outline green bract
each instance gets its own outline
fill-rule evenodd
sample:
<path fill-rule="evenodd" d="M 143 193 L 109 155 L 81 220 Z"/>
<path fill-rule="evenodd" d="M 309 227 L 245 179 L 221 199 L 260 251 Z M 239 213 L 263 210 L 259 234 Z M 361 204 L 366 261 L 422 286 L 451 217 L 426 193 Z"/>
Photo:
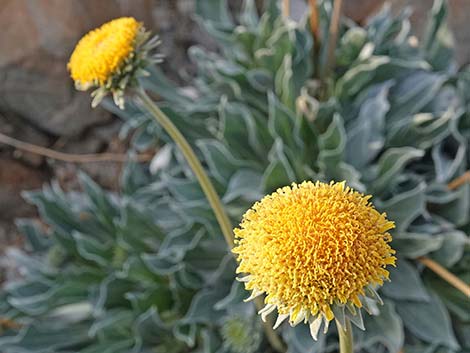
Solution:
<path fill-rule="evenodd" d="M 195 46 L 188 52 L 197 67 L 197 74 L 184 91 L 175 86 L 155 70 L 142 84 L 150 91 L 164 98 L 163 110 L 196 147 L 235 225 L 252 203 L 278 187 L 303 180 L 346 180 L 350 186 L 374 196 L 374 204 L 396 222 L 393 245 L 398 255 L 397 268 L 391 271 L 391 281 L 380 290 L 385 305 L 374 309 L 378 315 L 362 318 L 366 331 L 354 330 L 357 346 L 364 351 L 431 353 L 470 351 L 469 299 L 416 261 L 419 256 L 429 256 L 469 283 L 470 279 L 470 184 L 451 191 L 446 185 L 470 168 L 470 70 L 458 70 L 453 58 L 452 39 L 445 22 L 446 8 L 442 0 L 435 1 L 425 38 L 419 43 L 409 33 L 408 10 L 394 18 L 386 7 L 362 28 L 344 20 L 341 28 L 335 69 L 322 88 L 311 77 L 325 66 L 326 49 L 322 49 L 316 63 L 312 58 L 313 43 L 308 24 L 283 20 L 276 5 L 269 6 L 259 19 L 253 0 L 247 0 L 237 21 L 233 20 L 223 0 L 198 1 L 201 25 L 218 41 L 221 50 L 216 53 Z M 248 295 L 234 278 L 235 265 L 205 198 L 189 168 L 165 135 L 138 107 L 128 103 L 122 112 L 109 102 L 105 105 L 126 120 L 125 130 L 137 128 L 133 141 L 136 151 L 167 141 L 149 167 L 132 163 L 123 171 L 120 194 L 105 192 L 85 176 L 81 177 L 84 192 L 65 194 L 57 185 L 27 194 L 27 199 L 37 206 L 48 230 L 43 230 L 29 221 L 18 222 L 28 241 L 30 254 L 14 252 L 9 255 L 21 266 L 22 279 L 6 285 L 0 296 L 0 316 L 13 319 L 24 327 L 18 332 L 12 329 L 1 332 L 0 345 L 5 352 L 100 352 L 270 352 L 253 306 L 242 301 Z M 290 353 L 336 351 L 338 342 L 334 329 L 314 343 L 310 338 L 307 326 L 279 328 Z M 319 1 L 321 39 L 326 43 L 332 3 Z"/>

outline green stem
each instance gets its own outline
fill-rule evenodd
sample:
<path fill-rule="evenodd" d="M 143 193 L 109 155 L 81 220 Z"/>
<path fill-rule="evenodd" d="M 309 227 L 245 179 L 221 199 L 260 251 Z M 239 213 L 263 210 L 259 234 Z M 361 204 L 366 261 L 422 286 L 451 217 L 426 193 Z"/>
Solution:
<path fill-rule="evenodd" d="M 336 320 L 336 323 L 339 335 L 339 342 L 340 348 L 339 352 L 342 353 L 353 353 L 353 349 L 354 345 L 353 342 L 352 327 L 349 319 L 345 317 L 345 327 L 342 326 L 338 320 Z"/>
<path fill-rule="evenodd" d="M 143 89 L 139 89 L 136 94 L 143 105 L 151 114 L 154 118 L 164 129 L 180 149 L 198 180 L 214 212 L 225 239 L 230 249 L 234 247 L 234 240 L 233 229 L 224 207 L 210 180 L 207 175 L 193 150 L 182 134 L 172 122 L 148 96 Z M 272 328 L 272 323 L 263 323 L 265 334 L 272 347 L 278 352 L 282 353 L 286 350 L 281 340 Z M 257 302 L 258 310 L 263 307 L 263 303 Z"/>
<path fill-rule="evenodd" d="M 148 96 L 144 90 L 137 90 L 137 96 L 143 105 L 151 114 L 154 118 L 164 129 L 180 149 L 196 177 L 202 189 L 206 196 L 219 224 L 224 237 L 230 249 L 234 246 L 234 238 L 232 225 L 226 213 L 221 201 L 210 180 L 193 150 L 185 138 L 173 123 Z"/>

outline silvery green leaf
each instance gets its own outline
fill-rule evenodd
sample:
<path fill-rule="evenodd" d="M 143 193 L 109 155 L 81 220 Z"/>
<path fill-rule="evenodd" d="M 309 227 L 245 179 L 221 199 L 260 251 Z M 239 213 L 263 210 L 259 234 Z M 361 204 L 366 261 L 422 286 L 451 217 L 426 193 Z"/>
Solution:
<path fill-rule="evenodd" d="M 432 149 L 432 156 L 434 163 L 436 174 L 436 180 L 442 182 L 449 181 L 453 178 L 463 174 L 466 163 L 465 159 L 468 143 L 454 128 L 454 133 L 446 139 L 438 144 L 434 145 Z"/>
<path fill-rule="evenodd" d="M 440 344 L 452 349 L 458 350 L 460 347 L 455 337 L 449 315 L 441 300 L 433 293 L 430 293 L 430 299 L 428 302 L 404 301 L 397 302 L 396 308 L 403 321 L 406 328 L 419 338 L 429 343 Z"/>
<path fill-rule="evenodd" d="M 157 248 L 157 245 L 161 242 L 164 237 L 162 231 L 155 222 L 151 215 L 148 214 L 148 210 L 139 209 L 139 205 L 134 205 L 130 202 L 125 202 L 122 206 L 120 219 L 116 223 L 117 240 L 118 244 L 129 251 L 149 251 Z"/>
<path fill-rule="evenodd" d="M 199 292 L 195 295 L 187 312 L 181 322 L 186 324 L 193 323 L 201 323 L 201 322 L 209 324 L 214 320 L 216 320 L 220 314 L 215 311 L 213 305 L 221 298 L 219 293 L 212 291 L 203 290 Z"/>
<path fill-rule="evenodd" d="M 394 82 L 390 81 L 371 89 L 367 96 L 361 103 L 357 116 L 346 130 L 348 138 L 346 148 L 346 160 L 353 166 L 357 168 L 361 168 L 376 157 L 383 147 L 385 140 L 384 131 L 385 133 L 385 116 L 389 109 L 390 105 L 387 98 L 389 90 Z"/>
<path fill-rule="evenodd" d="M 342 161 L 346 144 L 346 134 L 342 118 L 339 114 L 335 114 L 326 131 L 320 135 L 318 140 L 319 146 L 318 165 L 331 179 L 340 180 L 337 176 L 337 170 L 338 164 Z"/>
<path fill-rule="evenodd" d="M 142 259 L 146 265 L 149 269 L 151 271 L 157 275 L 161 276 L 165 276 L 173 274 L 183 268 L 184 265 L 182 263 L 178 263 L 166 258 L 157 255 L 143 254 Z"/>
<path fill-rule="evenodd" d="M 351 65 L 355 61 L 359 54 L 367 39 L 367 34 L 366 30 L 358 26 L 354 26 L 346 31 L 344 35 L 340 39 L 339 46 L 337 54 L 338 58 L 337 60 L 339 65 L 347 67 Z"/>
<path fill-rule="evenodd" d="M 263 194 L 261 187 L 262 187 L 262 176 L 260 173 L 247 169 L 241 169 L 234 174 L 229 181 L 225 195 L 223 197 L 223 202 L 230 202 L 237 198 L 241 197 L 245 200 L 253 202 L 262 198 Z"/>
<path fill-rule="evenodd" d="M 470 243 L 470 237 L 464 233 L 457 230 L 440 233 L 443 240 L 441 247 L 432 253 L 431 257 L 436 260 L 442 264 L 446 267 L 450 267 L 457 263 L 461 258 L 464 252 L 465 245 Z"/>
<path fill-rule="evenodd" d="M 392 245 L 395 250 L 402 256 L 413 259 L 426 255 L 438 249 L 442 246 L 443 240 L 443 236 L 439 234 L 435 234 L 433 235 L 425 233 L 395 233 L 393 239 Z"/>
<path fill-rule="evenodd" d="M 48 249 L 51 245 L 51 241 L 40 227 L 38 223 L 32 220 L 24 219 L 18 219 L 15 223 L 18 229 L 26 238 L 26 246 L 28 251 L 32 251 L 36 253 L 40 253 Z"/>
<path fill-rule="evenodd" d="M 273 89 L 273 81 L 271 73 L 269 71 L 262 69 L 253 69 L 248 71 L 247 72 L 247 79 L 253 88 L 261 92 L 266 92 Z"/>
<path fill-rule="evenodd" d="M 390 282 L 386 282 L 383 286 L 381 290 L 387 297 L 398 300 L 413 300 L 426 302 L 430 299 L 427 292 L 421 281 L 419 273 L 413 265 L 407 261 L 399 257 L 395 267 L 388 268 L 390 275 Z"/>
<path fill-rule="evenodd" d="M 431 203 L 435 209 L 435 214 L 440 216 L 444 218 L 448 221 L 453 223 L 458 226 L 462 226 L 466 224 L 470 221 L 470 186 L 467 182 L 467 184 L 462 185 L 459 189 L 452 193 L 448 192 L 447 195 L 437 202 L 434 199 Z"/>
<path fill-rule="evenodd" d="M 220 129 L 225 141 L 232 150 L 240 157 L 246 159 L 255 157 L 264 158 L 269 145 L 273 142 L 266 130 L 263 135 L 265 121 L 259 121 L 246 106 L 240 104 L 228 103 L 226 97 L 223 97 L 219 109 L 219 113 L 221 117 L 221 125 Z M 248 143 L 245 142 L 247 138 Z"/>
<path fill-rule="evenodd" d="M 276 139 L 272 149 L 269 154 L 270 163 L 263 175 L 263 187 L 266 192 L 272 191 L 280 187 L 287 185 L 296 180 L 296 176 L 294 170 L 286 156 L 284 152 L 284 148 L 283 144 L 280 139 Z"/>
<path fill-rule="evenodd" d="M 449 107 L 449 109 L 440 116 L 436 116 L 431 113 L 419 113 L 412 116 L 410 120 L 405 120 L 393 125 L 389 130 L 387 144 L 390 146 L 394 146 L 398 147 L 407 145 L 417 147 L 423 149 L 427 149 L 438 143 L 448 136 L 450 133 L 449 125 L 452 119 L 455 119 L 456 113 L 453 107 Z"/>
<path fill-rule="evenodd" d="M 59 351 L 66 351 L 71 349 L 75 346 L 87 344 L 90 340 L 88 333 L 89 325 L 85 322 L 67 326 L 50 325 L 52 323 L 31 325 L 26 326 L 15 336 L 0 337 L 0 346 L 8 353 L 25 352 L 44 353 L 48 353 L 52 350 Z"/>
<path fill-rule="evenodd" d="M 339 79 L 337 83 L 335 95 L 340 96 L 352 96 L 356 94 L 367 84 L 372 80 L 375 75 L 377 69 L 380 67 L 390 63 L 390 58 L 386 57 L 376 57 L 374 56 L 362 63 L 354 66 L 350 69 Z"/>
<path fill-rule="evenodd" d="M 376 201 L 377 208 L 387 213 L 387 217 L 394 220 L 396 224 L 396 231 L 400 232 L 405 231 L 412 221 L 425 212 L 425 183 L 420 183 L 409 190 L 396 195 L 389 199 L 384 201 Z"/>
<path fill-rule="evenodd" d="M 57 283 L 46 290 L 32 295 L 20 295 L 13 296 L 8 299 L 9 304 L 18 310 L 30 316 L 38 316 L 64 305 L 71 304 L 78 300 L 79 301 L 85 300 L 89 291 L 81 283 L 73 282 L 69 283 Z"/>
<path fill-rule="evenodd" d="M 251 162 L 240 160 L 234 157 L 232 153 L 223 144 L 218 141 L 212 140 L 198 140 L 197 145 L 201 150 L 212 174 L 217 181 L 225 185 L 238 168 L 251 166 Z"/>
<path fill-rule="evenodd" d="M 298 146 L 298 144 L 303 142 L 298 140 L 293 132 L 295 128 L 296 123 L 295 116 L 292 111 L 282 104 L 274 94 L 271 91 L 268 95 L 269 113 L 268 127 L 271 134 L 274 139 L 280 138 L 284 144 L 290 147 Z"/>
<path fill-rule="evenodd" d="M 98 316 L 95 321 L 91 326 L 89 332 L 89 337 L 101 337 L 112 334 L 113 332 L 116 334 L 119 332 L 128 332 L 131 324 L 133 320 L 133 313 L 129 310 L 122 308 L 114 308 Z"/>
<path fill-rule="evenodd" d="M 358 309 L 355 314 L 350 313 L 348 310 L 345 311 L 346 315 L 353 325 L 354 325 L 359 328 L 359 329 L 364 331 L 365 330 L 364 323 L 362 315 L 362 310 L 360 309 Z"/>
<path fill-rule="evenodd" d="M 381 156 L 378 162 L 378 167 L 377 176 L 372 185 L 372 190 L 374 190 L 374 194 L 380 194 L 397 175 L 401 173 L 408 163 L 409 163 L 424 156 L 424 151 L 410 147 L 404 147 L 400 148 L 390 148 Z"/>
<path fill-rule="evenodd" d="M 243 6 L 242 11 L 240 16 L 240 20 L 241 24 L 249 28 L 257 29 L 256 28 L 259 22 L 259 17 L 257 11 L 256 4 L 254 0 L 244 0 L 243 2 Z"/>
<path fill-rule="evenodd" d="M 448 79 L 445 75 L 422 70 L 418 70 L 408 75 L 404 80 L 403 80 L 395 85 L 391 91 L 390 99 L 391 107 L 387 117 L 390 123 L 395 123 L 401 120 L 406 119 L 415 114 L 433 99 L 444 83 Z"/>
<path fill-rule="evenodd" d="M 201 334 L 202 344 L 203 345 L 201 353 L 210 353 L 214 352 L 218 353 L 221 351 L 217 349 L 220 348 L 222 343 L 220 337 L 213 332 L 212 330 L 206 329 L 202 330 Z"/>
<path fill-rule="evenodd" d="M 427 59 L 437 70 L 448 70 L 452 68 L 452 65 L 455 65 L 454 56 L 454 38 L 446 22 L 447 16 L 447 10 L 446 1 L 442 0 L 436 0 L 433 5 L 430 18 L 428 22 L 423 45 Z"/>
<path fill-rule="evenodd" d="M 202 16 L 207 22 L 212 21 L 218 24 L 222 24 L 227 26 L 233 24 L 232 19 L 228 9 L 227 0 L 198 0 L 196 3 L 196 11 L 197 15 Z"/>
<path fill-rule="evenodd" d="M 230 290 L 229 294 L 214 304 L 214 309 L 218 310 L 222 310 L 243 302 L 247 295 L 247 293 L 244 288 L 243 284 L 238 281 L 234 281 Z"/>
<path fill-rule="evenodd" d="M 99 288 L 92 299 L 94 309 L 96 313 L 103 313 L 108 309 L 117 306 L 124 304 L 122 303 L 127 301 L 125 298 L 125 294 L 131 290 L 133 286 L 132 282 L 126 279 L 117 278 L 114 273 L 108 276 L 100 283 Z"/>
<path fill-rule="evenodd" d="M 113 250 L 111 246 L 110 242 L 104 243 L 97 240 L 90 236 L 85 235 L 78 232 L 73 232 L 72 235 L 75 241 L 77 247 L 77 251 L 83 259 L 94 262 L 98 265 L 106 268 L 110 264 L 109 259 L 112 258 Z"/>
<path fill-rule="evenodd" d="M 291 109 L 295 108 L 294 107 L 295 101 L 293 82 L 292 78 L 293 74 L 292 67 L 292 56 L 288 53 L 284 58 L 281 65 L 277 71 L 275 78 L 275 90 L 277 95 L 285 106 Z"/>
<path fill-rule="evenodd" d="M 300 324 L 295 327 L 288 327 L 283 333 L 284 338 L 288 344 L 288 353 L 321 353 L 325 352 L 326 347 L 326 335 L 320 334 L 317 341 L 312 340 L 308 324 Z"/>
<path fill-rule="evenodd" d="M 7 249 L 5 255 L 9 260 L 11 262 L 12 262 L 17 269 L 25 274 L 41 277 L 53 276 L 58 273 L 58 269 L 51 266 L 45 261 L 42 261 L 41 257 L 30 256 L 26 253 L 19 249 L 11 247 L 12 248 Z"/>
<path fill-rule="evenodd" d="M 366 330 L 362 335 L 366 345 L 372 345 L 378 342 L 382 344 L 387 348 L 389 353 L 398 353 L 403 348 L 404 340 L 403 323 L 396 311 L 393 302 L 386 300 L 383 306 L 380 307 L 380 315 L 375 316 L 367 315 L 364 317 Z"/>
<path fill-rule="evenodd" d="M 175 338 L 179 340 L 185 344 L 189 347 L 194 347 L 194 346 L 196 342 L 196 337 L 197 325 L 195 324 L 189 324 L 178 322 L 173 328 L 173 334 Z"/>
<path fill-rule="evenodd" d="M 147 345 L 155 345 L 162 341 L 160 335 L 156 335 L 155 333 L 170 330 L 170 327 L 164 323 L 159 315 L 157 309 L 154 307 L 149 308 L 149 309 L 138 316 L 133 326 L 133 331 L 135 338 L 135 343 L 132 352 L 133 353 L 141 352 L 142 346 Z"/>
<path fill-rule="evenodd" d="M 113 342 L 115 341 L 108 341 L 101 343 L 91 345 L 84 349 L 82 349 L 77 353 L 128 353 L 130 348 L 134 345 L 134 339 L 124 339 L 126 340 L 119 341 Z"/>

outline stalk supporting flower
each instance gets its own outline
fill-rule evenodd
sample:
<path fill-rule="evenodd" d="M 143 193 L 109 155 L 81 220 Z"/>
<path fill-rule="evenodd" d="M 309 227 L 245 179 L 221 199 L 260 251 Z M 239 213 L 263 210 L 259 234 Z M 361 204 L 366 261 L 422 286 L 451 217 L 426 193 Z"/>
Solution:
<path fill-rule="evenodd" d="M 214 212 L 228 246 L 232 248 L 234 244 L 234 237 L 231 224 L 223 205 L 212 184 L 193 150 L 182 134 L 171 121 L 147 95 L 139 85 L 139 77 L 148 75 L 144 68 L 150 64 L 160 62 L 163 58 L 158 54 L 151 54 L 152 50 L 161 43 L 157 36 L 149 40 L 151 34 L 145 31 L 143 25 L 132 18 L 123 17 L 109 22 L 84 36 L 77 45 L 67 66 L 78 90 L 86 90 L 92 87 L 97 89 L 92 93 L 93 99 L 92 106 L 96 106 L 107 94 L 111 93 L 116 104 L 122 109 L 124 108 L 124 95 L 129 88 L 133 88 L 137 98 L 169 135 L 178 146 L 192 169 Z M 270 326 L 265 325 L 265 330 L 268 340 L 275 350 L 283 351 L 282 343 Z"/>
<path fill-rule="evenodd" d="M 184 137 L 172 122 L 148 96 L 142 88 L 137 91 L 137 97 L 140 102 L 151 114 L 154 118 L 164 129 L 177 145 L 184 156 L 195 175 L 209 202 L 214 212 L 226 241 L 230 248 L 234 246 L 233 237 L 232 225 L 226 213 L 223 205 L 213 186 L 192 148 Z"/>
<path fill-rule="evenodd" d="M 279 326 L 288 318 L 292 327 L 302 322 L 309 324 L 312 337 L 316 340 L 322 324 L 326 333 L 330 321 L 335 318 L 341 327 L 347 328 L 350 318 L 359 328 L 364 329 L 361 311 L 362 307 L 371 314 L 377 313 L 376 302 L 382 303 L 375 289 L 390 275 L 385 266 L 395 264 L 394 250 L 390 246 L 391 236 L 387 231 L 394 227 L 394 223 L 386 219 L 386 215 L 378 212 L 369 201 L 370 197 L 359 193 L 346 186 L 344 182 L 336 183 L 305 182 L 282 188 L 264 198 L 245 213 L 240 228 L 235 229 L 236 246 L 233 250 L 239 262 L 237 273 L 245 273 L 239 280 L 245 283 L 245 288 L 253 292 L 247 301 L 266 293 L 265 306 L 259 313 L 264 321 L 268 315 L 277 309 L 278 315 L 274 328 Z"/>
<path fill-rule="evenodd" d="M 337 320 L 336 319 L 337 330 L 338 328 L 339 342 L 340 348 L 339 352 L 342 353 L 353 353 L 354 349 L 352 329 L 352 326 L 349 319 L 345 320 L 345 326 L 343 327 L 341 323 Z"/>
<path fill-rule="evenodd" d="M 226 241 L 231 249 L 233 245 L 233 235 L 231 223 L 215 190 L 194 152 L 186 140 L 170 120 L 146 94 L 144 90 L 139 87 L 138 78 L 146 74 L 145 68 L 150 64 L 161 61 L 161 55 L 151 55 L 151 51 L 160 43 L 157 35 L 149 41 L 150 33 L 146 31 L 141 23 L 130 17 L 124 17 L 113 20 L 90 32 L 80 40 L 71 56 L 68 67 L 78 89 L 85 90 L 91 87 L 98 87 L 92 94 L 94 98 L 92 106 L 96 106 L 108 93 L 112 93 L 115 103 L 122 109 L 124 105 L 124 96 L 126 89 L 136 88 L 138 98 L 179 147 L 196 176 L 216 216 Z"/>

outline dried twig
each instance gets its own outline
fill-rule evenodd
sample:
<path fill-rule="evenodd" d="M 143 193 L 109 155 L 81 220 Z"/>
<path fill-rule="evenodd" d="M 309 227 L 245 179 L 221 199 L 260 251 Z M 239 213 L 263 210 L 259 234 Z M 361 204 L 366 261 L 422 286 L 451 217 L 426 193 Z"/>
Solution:
<path fill-rule="evenodd" d="M 22 326 L 18 323 L 10 319 L 0 317 L 0 328 L 17 330 L 21 328 Z M 1 329 L 0 332 L 1 334 Z"/>
<path fill-rule="evenodd" d="M 431 270 L 436 274 L 443 279 L 470 298 L 470 286 L 468 285 L 459 278 L 453 274 L 436 262 L 428 258 L 424 257 L 421 257 L 417 259 L 419 261 Z"/>
<path fill-rule="evenodd" d="M 470 183 L 470 170 L 468 171 L 465 172 L 465 173 L 448 183 L 448 187 L 450 190 L 454 190 L 458 188 L 466 183 Z"/>
<path fill-rule="evenodd" d="M 43 156 L 52 159 L 72 163 L 83 163 L 106 162 L 116 162 L 121 163 L 131 160 L 129 156 L 122 154 L 109 153 L 93 154 L 74 154 L 64 153 L 18 140 L 9 136 L 0 133 L 0 143 L 11 146 L 19 150 Z M 140 154 L 135 157 L 135 160 L 139 162 L 149 162 L 153 157 L 151 154 Z"/>
<path fill-rule="evenodd" d="M 290 15 L 290 0 L 282 0 L 282 13 L 285 18 L 288 18 Z"/>
<path fill-rule="evenodd" d="M 314 65 L 318 67 L 320 48 L 321 44 L 319 24 L 319 14 L 317 4 L 317 0 L 309 0 L 310 15 L 309 19 L 312 35 L 314 39 L 314 53 L 313 51 L 314 59 Z M 318 70 L 316 67 L 315 71 L 318 76 Z"/>
<path fill-rule="evenodd" d="M 470 286 L 468 285 L 459 278 L 453 274 L 436 262 L 426 257 L 419 257 L 418 260 L 437 275 L 459 290 L 467 296 L 470 297 Z M 470 171 L 468 171 L 463 174 L 452 181 L 448 185 L 449 190 L 455 190 L 466 183 L 470 183 Z"/>
<path fill-rule="evenodd" d="M 329 28 L 328 46 L 327 49 L 328 50 L 325 65 L 321 78 L 324 79 L 328 74 L 330 70 L 334 68 L 335 62 L 335 53 L 337 42 L 341 13 L 342 8 L 343 0 L 335 0 L 334 2 L 333 11 Z"/>

